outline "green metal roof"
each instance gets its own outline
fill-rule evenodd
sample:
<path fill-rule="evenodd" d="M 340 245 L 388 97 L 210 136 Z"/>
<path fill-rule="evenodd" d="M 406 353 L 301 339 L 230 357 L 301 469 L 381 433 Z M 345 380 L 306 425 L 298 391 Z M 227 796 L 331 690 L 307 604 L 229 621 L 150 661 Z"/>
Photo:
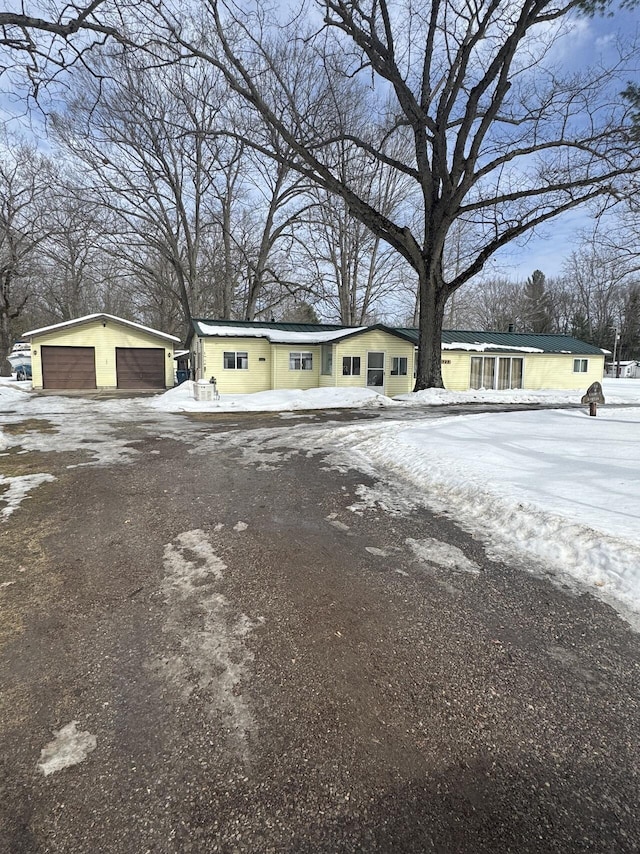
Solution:
<path fill-rule="evenodd" d="M 485 352 L 490 351 L 491 345 L 495 345 L 496 352 L 511 349 L 515 351 L 526 349 L 539 350 L 551 354 L 590 355 L 603 355 L 602 350 L 596 346 L 567 335 L 555 334 L 446 330 L 442 331 L 442 342 L 451 349 L 457 349 L 454 345 L 459 344 L 461 350 L 472 349 L 474 345 L 484 348 Z M 259 329 L 306 333 L 336 331 L 353 329 L 354 334 L 362 334 L 361 327 L 335 324 L 292 323 L 282 322 L 252 321 L 192 318 L 192 331 L 202 338 L 211 336 L 202 330 L 201 324 L 237 328 L 250 326 Z M 417 345 L 419 333 L 417 328 L 393 327 L 382 324 L 375 324 L 368 328 L 373 330 L 378 329 L 400 337 Z"/>
<path fill-rule="evenodd" d="M 567 335 L 555 334 L 475 331 L 443 330 L 442 335 L 442 344 L 453 345 L 457 344 L 466 345 L 485 345 L 488 349 L 493 343 L 499 351 L 508 348 L 518 349 L 527 348 L 541 350 L 545 353 L 556 354 L 589 355 L 603 355 L 602 350 L 596 346 Z M 417 345 L 418 341 L 418 330 L 414 328 L 400 328 L 396 330 L 403 333 Z M 463 345 L 460 349 L 466 349 Z"/>

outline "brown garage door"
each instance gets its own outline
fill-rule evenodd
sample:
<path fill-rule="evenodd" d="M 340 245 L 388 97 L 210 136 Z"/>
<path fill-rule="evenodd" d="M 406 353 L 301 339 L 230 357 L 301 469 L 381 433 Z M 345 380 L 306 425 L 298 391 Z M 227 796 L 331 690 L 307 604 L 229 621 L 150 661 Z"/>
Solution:
<path fill-rule="evenodd" d="M 117 381 L 118 388 L 127 389 L 165 389 L 165 350 L 161 348 L 116 348 L 116 359 Z"/>
<path fill-rule="evenodd" d="M 41 356 L 43 375 L 43 389 L 96 389 L 95 352 L 94 347 L 41 346 Z"/>

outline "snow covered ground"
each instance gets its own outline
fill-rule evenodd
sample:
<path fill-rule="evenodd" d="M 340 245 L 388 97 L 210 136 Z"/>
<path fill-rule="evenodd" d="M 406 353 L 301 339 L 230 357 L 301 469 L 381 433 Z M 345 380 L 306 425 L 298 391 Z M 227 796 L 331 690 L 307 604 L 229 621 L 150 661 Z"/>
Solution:
<path fill-rule="evenodd" d="M 419 421 L 353 425 L 335 428 L 331 441 L 347 444 L 356 466 L 370 473 L 385 471 L 407 496 L 451 517 L 483 543 L 489 556 L 514 562 L 520 556 L 538 566 L 540 573 L 551 570 L 565 580 L 572 579 L 611 602 L 640 614 L 640 406 L 620 408 L 601 408 L 595 419 L 582 410 L 554 410 L 484 413 Z"/>
<path fill-rule="evenodd" d="M 587 408 L 555 409 L 551 407 L 579 402 L 581 392 L 424 392 L 394 401 L 361 389 L 270 392 L 247 396 L 229 396 L 209 404 L 192 400 L 187 383 L 155 398 L 92 401 L 92 412 L 108 413 L 114 437 L 113 421 L 136 415 L 149 423 L 158 418 L 166 430 L 170 412 L 329 409 L 333 407 L 394 406 L 397 419 L 347 424 L 329 423 L 269 431 L 263 442 L 289 443 L 329 451 L 351 466 L 395 485 L 396 494 L 406 496 L 405 506 L 421 502 L 452 517 L 485 544 L 489 556 L 537 564 L 541 573 L 551 570 L 563 579 L 572 579 L 623 610 L 640 611 L 640 380 L 603 380 L 606 405 L 599 407 L 596 419 L 588 416 Z M 52 448 L 69 447 L 83 432 L 78 419 L 87 404 L 77 398 L 45 397 L 25 393 L 29 383 L 0 384 L 0 413 L 11 411 L 11 418 L 51 414 L 61 433 L 50 438 L 40 433 L 37 442 L 53 442 Z M 545 407 L 534 411 L 482 413 L 402 420 L 403 407 L 475 402 L 533 402 Z M 115 439 L 105 433 L 96 452 L 99 462 L 115 462 L 106 449 Z M 39 449 L 35 438 L 23 437 L 22 446 Z M 10 484 L 0 484 L 5 496 L 11 497 Z M 0 451 L 9 446 L 0 431 Z"/>

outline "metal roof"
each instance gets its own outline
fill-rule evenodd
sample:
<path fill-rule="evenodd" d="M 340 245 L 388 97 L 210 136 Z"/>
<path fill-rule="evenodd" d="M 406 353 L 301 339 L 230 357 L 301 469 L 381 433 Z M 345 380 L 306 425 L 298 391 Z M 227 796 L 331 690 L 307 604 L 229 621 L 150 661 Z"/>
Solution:
<path fill-rule="evenodd" d="M 442 335 L 442 344 L 453 345 L 459 343 L 463 345 L 485 345 L 488 350 L 493 343 L 499 349 L 512 348 L 516 350 L 526 348 L 552 354 L 603 355 L 602 350 L 596 346 L 567 335 L 557 334 L 502 332 L 443 330 Z M 414 328 L 401 328 L 397 330 L 418 344 L 418 330 Z"/>
<path fill-rule="evenodd" d="M 495 345 L 496 351 L 512 350 L 517 351 L 540 351 L 551 354 L 590 355 L 603 355 L 603 351 L 596 346 L 567 335 L 556 334 L 449 330 L 442 330 L 442 342 L 449 349 L 456 349 L 455 344 L 461 344 L 460 350 L 472 350 L 477 347 L 485 352 L 491 351 L 491 345 Z M 207 319 L 193 318 L 192 323 L 194 332 L 201 337 L 211 337 L 201 328 L 201 324 L 238 328 L 239 333 L 248 326 L 258 329 L 305 333 L 353 330 L 353 334 L 362 334 L 363 328 L 337 324 L 321 324 Z M 382 330 L 418 345 L 419 332 L 418 328 L 394 327 L 383 324 L 376 324 L 369 327 L 370 330 Z"/>
<path fill-rule="evenodd" d="M 351 328 L 356 329 L 361 328 L 337 324 L 290 323 L 282 322 L 252 321 L 207 319 L 203 318 L 193 318 L 192 323 L 196 332 L 203 337 L 207 337 L 206 333 L 202 332 L 200 324 L 233 327 L 251 327 L 294 332 L 317 332 L 347 330 Z"/>
<path fill-rule="evenodd" d="M 377 330 L 386 332 L 392 336 L 410 340 L 402 330 L 380 324 L 369 326 L 349 326 L 334 324 L 320 324 L 290 323 L 213 320 L 199 318 L 192 320 L 192 327 L 187 342 L 188 346 L 194 334 L 201 338 L 218 337 L 261 337 L 269 340 L 273 343 L 288 344 L 298 343 L 315 344 L 329 343 Z"/>

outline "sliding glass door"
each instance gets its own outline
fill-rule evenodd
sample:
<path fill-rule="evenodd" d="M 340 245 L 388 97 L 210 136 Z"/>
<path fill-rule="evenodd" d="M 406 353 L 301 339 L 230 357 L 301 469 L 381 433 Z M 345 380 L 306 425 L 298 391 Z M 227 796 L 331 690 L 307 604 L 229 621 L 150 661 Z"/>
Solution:
<path fill-rule="evenodd" d="M 470 389 L 494 389 L 505 390 L 517 388 L 522 388 L 523 378 L 523 357 L 503 357 L 471 356 Z"/>

